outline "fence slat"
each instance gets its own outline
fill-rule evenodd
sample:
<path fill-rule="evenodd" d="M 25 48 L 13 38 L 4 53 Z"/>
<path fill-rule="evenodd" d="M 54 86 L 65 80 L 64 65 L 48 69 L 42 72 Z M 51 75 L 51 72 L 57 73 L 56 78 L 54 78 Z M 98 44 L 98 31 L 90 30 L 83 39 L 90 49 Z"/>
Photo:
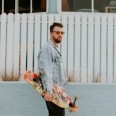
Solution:
<path fill-rule="evenodd" d="M 27 51 L 27 70 L 29 70 L 33 71 L 33 54 L 34 56 L 33 51 L 33 42 L 34 44 L 33 37 L 34 37 L 33 34 L 33 21 L 34 17 L 33 19 L 33 14 L 29 14 L 28 17 L 28 34 L 27 32 L 28 36 L 27 34 L 28 39 L 27 37 L 28 42 Z"/>
<path fill-rule="evenodd" d="M 87 83 L 87 16 L 84 16 L 83 14 L 82 19 L 82 26 L 81 30 L 82 28 L 81 33 L 81 38 L 82 36 L 81 41 L 81 82 L 85 83 L 86 81 Z"/>
<path fill-rule="evenodd" d="M 22 75 L 26 70 L 27 65 L 26 62 L 27 62 L 26 55 L 27 43 L 26 45 L 27 41 L 27 15 L 26 14 L 22 14 L 21 17 L 22 21 L 21 19 L 21 51 L 20 49 L 21 53 L 20 60 L 21 58 L 20 65 L 20 72 L 21 70 L 20 74 Z"/>
<path fill-rule="evenodd" d="M 74 72 L 75 74 L 74 75 L 77 82 L 81 82 L 81 68 L 80 67 L 81 59 L 80 55 L 81 55 L 80 49 L 81 45 L 80 46 L 81 39 L 80 41 L 81 35 L 81 16 L 79 15 L 78 14 L 75 18 L 75 44 L 74 42 L 75 46 L 74 53 L 75 54 L 74 59 L 75 71 Z"/>
<path fill-rule="evenodd" d="M 34 35 L 35 35 L 34 38 L 34 72 L 38 72 L 37 65 L 37 59 L 38 53 L 40 50 L 40 15 L 36 14 L 35 17 L 35 23 L 34 30 L 35 28 Z"/>
<path fill-rule="evenodd" d="M 67 54 L 67 16 L 65 15 L 63 16 L 62 17 L 62 25 L 63 23 L 65 33 L 62 40 L 61 47 L 61 52 L 63 61 L 64 67 L 67 73 L 67 57 L 68 59 Z"/>
<path fill-rule="evenodd" d="M 19 75 L 19 68 L 20 58 L 19 60 L 20 56 L 20 14 L 16 14 L 15 16 L 14 25 L 14 56 L 13 54 L 14 59 L 13 57 L 14 61 L 13 74 L 14 75 Z"/>
<path fill-rule="evenodd" d="M 108 83 L 112 83 L 113 81 L 113 46 L 114 48 L 113 43 L 113 18 L 114 17 L 110 16 L 108 18 L 108 75 L 107 73 L 108 79 Z"/>
<path fill-rule="evenodd" d="M 5 62 L 6 56 L 6 18 L 7 18 L 5 13 L 4 12 L 1 16 L 1 32 L 0 39 L 1 37 L 0 44 L 0 73 L 4 73 L 5 71 L 5 64 L 6 60 Z"/>
<path fill-rule="evenodd" d="M 48 35 L 48 41 L 50 38 L 50 27 L 54 21 L 54 16 L 55 15 L 51 14 L 49 15 L 48 16 L 48 31 L 47 35 L 48 33 L 47 37 Z"/>
<path fill-rule="evenodd" d="M 54 22 L 61 22 L 61 15 L 54 15 Z"/>
<path fill-rule="evenodd" d="M 100 50 L 101 50 L 100 46 L 101 48 L 100 43 L 100 30 L 101 32 L 100 27 L 100 16 L 97 15 L 95 18 L 95 34 L 94 38 L 95 36 L 94 45 L 94 75 L 93 79 L 94 77 L 94 82 L 96 82 L 97 80 L 97 82 L 101 81 L 100 78 L 101 80 L 100 73 Z"/>
<path fill-rule="evenodd" d="M 116 83 L 116 15 L 114 18 L 114 83 Z"/>
<path fill-rule="evenodd" d="M 106 52 L 107 54 L 107 47 L 106 49 L 107 39 L 107 17 L 106 16 L 102 16 L 101 19 L 101 24 L 102 22 L 101 27 L 101 81 L 102 83 L 106 83 L 107 79 L 106 81 L 107 74 L 106 76 L 107 72 L 106 65 L 107 56 Z"/>
<path fill-rule="evenodd" d="M 74 74 L 74 61 L 73 63 L 74 59 L 74 51 L 73 53 L 74 49 L 74 16 L 72 15 L 70 16 L 68 16 L 68 28 L 67 32 L 68 36 L 67 34 L 68 40 L 68 60 L 67 58 L 68 62 L 67 60 L 68 64 L 68 74 L 69 76 L 73 76 Z M 70 23 L 69 24 L 69 22 L 70 22 Z"/>
<path fill-rule="evenodd" d="M 42 15 L 42 17 L 40 18 L 42 18 L 41 31 L 41 47 L 47 42 L 48 38 L 47 34 L 48 36 L 47 31 L 48 33 L 47 21 L 47 15 Z"/>
<path fill-rule="evenodd" d="M 8 14 L 8 19 L 7 32 L 7 45 L 6 58 L 6 73 L 8 76 L 12 76 L 13 72 L 13 59 L 14 61 L 13 56 L 13 50 L 14 42 L 13 44 L 14 40 L 14 29 L 13 18 L 13 14 L 9 13 L 11 14 Z"/>
<path fill-rule="evenodd" d="M 93 81 L 93 60 L 94 56 L 93 52 L 94 48 L 93 41 L 94 43 L 93 33 L 94 35 L 93 31 L 94 33 L 94 16 L 89 15 L 88 20 L 88 63 L 87 61 L 88 68 L 88 83 L 92 83 Z"/>

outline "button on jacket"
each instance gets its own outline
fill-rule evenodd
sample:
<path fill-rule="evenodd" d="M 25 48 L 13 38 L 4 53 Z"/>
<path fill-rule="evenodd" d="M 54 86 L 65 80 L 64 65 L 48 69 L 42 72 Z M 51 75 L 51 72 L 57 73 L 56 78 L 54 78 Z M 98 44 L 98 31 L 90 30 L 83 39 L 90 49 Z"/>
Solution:
<path fill-rule="evenodd" d="M 39 72 L 40 70 L 44 71 L 44 75 L 40 78 L 42 78 L 42 82 L 45 90 L 46 89 L 48 91 L 52 92 L 53 90 L 53 84 L 57 85 L 62 86 L 68 82 L 67 79 L 66 73 L 63 66 L 62 61 L 62 57 L 60 52 L 56 46 L 55 46 L 51 40 L 49 41 L 43 46 L 38 55 L 38 68 Z"/>

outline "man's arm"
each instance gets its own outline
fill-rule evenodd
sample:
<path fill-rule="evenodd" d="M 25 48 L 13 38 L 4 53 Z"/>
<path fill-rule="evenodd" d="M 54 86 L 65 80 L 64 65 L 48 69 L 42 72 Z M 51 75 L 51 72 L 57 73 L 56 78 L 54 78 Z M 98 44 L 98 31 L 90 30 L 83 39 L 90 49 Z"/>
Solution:
<path fill-rule="evenodd" d="M 46 47 L 42 49 L 38 56 L 38 68 L 39 70 L 43 70 L 44 71 L 44 75 L 42 76 L 42 80 L 44 88 L 49 92 L 52 93 L 53 91 L 53 80 L 52 82 L 53 74 L 53 70 L 52 55 L 51 48 L 50 47 Z"/>

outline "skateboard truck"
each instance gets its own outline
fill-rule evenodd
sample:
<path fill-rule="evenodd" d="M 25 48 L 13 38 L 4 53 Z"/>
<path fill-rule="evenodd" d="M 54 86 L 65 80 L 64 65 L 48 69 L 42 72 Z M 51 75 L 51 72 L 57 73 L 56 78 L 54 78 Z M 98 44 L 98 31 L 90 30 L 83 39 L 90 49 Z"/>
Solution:
<path fill-rule="evenodd" d="M 74 100 L 73 102 L 70 102 L 69 106 L 73 108 L 75 107 L 76 100 L 79 98 L 76 96 L 75 95 Z"/>
<path fill-rule="evenodd" d="M 72 106 L 74 109 L 76 101 L 78 98 L 76 95 L 74 98 L 74 102 L 73 102 Z"/>
<path fill-rule="evenodd" d="M 75 105 L 76 101 L 78 98 L 76 95 L 74 98 L 74 101 L 69 104 L 70 108 L 69 109 L 70 112 L 75 112 Z"/>
<path fill-rule="evenodd" d="M 41 82 L 41 77 L 44 73 L 45 72 L 41 71 L 39 72 L 37 77 L 33 78 L 33 81 L 37 83 L 40 82 Z"/>

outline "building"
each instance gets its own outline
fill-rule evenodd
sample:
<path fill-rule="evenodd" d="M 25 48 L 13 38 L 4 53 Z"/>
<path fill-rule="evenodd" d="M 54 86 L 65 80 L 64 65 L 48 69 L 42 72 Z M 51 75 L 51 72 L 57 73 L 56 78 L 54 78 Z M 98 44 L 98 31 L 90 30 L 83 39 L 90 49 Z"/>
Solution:
<path fill-rule="evenodd" d="M 99 13 L 107 12 L 105 13 L 110 12 L 116 12 L 116 0 L 0 0 L 0 13 L 18 13 L 16 12 L 21 13 L 36 13 L 43 12 L 50 13 L 54 13 L 71 12 L 101 12 Z"/>

